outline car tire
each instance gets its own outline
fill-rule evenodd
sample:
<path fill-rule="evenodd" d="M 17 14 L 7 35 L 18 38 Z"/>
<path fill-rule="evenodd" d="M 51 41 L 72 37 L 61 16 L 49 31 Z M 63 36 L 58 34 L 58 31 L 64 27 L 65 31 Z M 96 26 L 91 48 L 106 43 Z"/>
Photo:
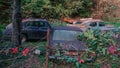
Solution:
<path fill-rule="evenodd" d="M 23 43 L 27 41 L 27 36 L 24 34 L 20 35 L 22 36 L 21 41 Z"/>

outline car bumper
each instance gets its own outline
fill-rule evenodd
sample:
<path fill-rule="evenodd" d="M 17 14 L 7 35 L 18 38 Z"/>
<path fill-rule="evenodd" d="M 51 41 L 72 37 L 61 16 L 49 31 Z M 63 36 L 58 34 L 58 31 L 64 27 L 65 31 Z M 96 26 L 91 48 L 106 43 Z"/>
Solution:
<path fill-rule="evenodd" d="M 65 61 L 69 63 L 71 63 L 80 62 L 78 60 L 78 56 L 74 57 L 66 56 L 49 56 L 49 60 L 55 61 L 60 60 Z M 92 58 L 88 58 L 84 60 L 86 62 L 84 63 L 91 62 L 95 61 L 96 58 L 94 57 L 90 57 Z"/>

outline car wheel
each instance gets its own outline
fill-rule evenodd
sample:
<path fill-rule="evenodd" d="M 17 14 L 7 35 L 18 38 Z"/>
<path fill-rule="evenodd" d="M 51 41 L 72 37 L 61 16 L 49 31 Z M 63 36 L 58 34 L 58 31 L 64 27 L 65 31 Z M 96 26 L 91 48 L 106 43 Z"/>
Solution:
<path fill-rule="evenodd" d="M 26 41 L 27 41 L 27 36 L 23 34 L 22 35 L 21 41 L 22 43 Z"/>

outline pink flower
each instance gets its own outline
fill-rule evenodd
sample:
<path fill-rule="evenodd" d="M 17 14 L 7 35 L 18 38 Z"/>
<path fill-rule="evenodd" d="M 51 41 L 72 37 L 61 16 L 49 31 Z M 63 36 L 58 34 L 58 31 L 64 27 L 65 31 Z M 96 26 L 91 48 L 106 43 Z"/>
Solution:
<path fill-rule="evenodd" d="M 110 46 L 108 50 L 110 52 L 108 53 L 114 54 L 116 50 L 116 47 L 114 46 Z"/>
<path fill-rule="evenodd" d="M 26 48 L 22 53 L 23 56 L 26 56 L 28 54 L 29 50 L 29 48 Z"/>
<path fill-rule="evenodd" d="M 119 36 L 119 34 L 117 34 L 113 36 L 115 37 L 113 38 L 116 38 L 116 40 Z"/>
<path fill-rule="evenodd" d="M 85 61 L 81 59 L 80 61 L 79 59 L 79 63 L 84 63 Z"/>
<path fill-rule="evenodd" d="M 101 68 L 108 68 L 107 65 L 105 65 Z"/>
<path fill-rule="evenodd" d="M 80 56 L 78 56 L 78 62 L 80 60 Z"/>
<path fill-rule="evenodd" d="M 80 56 L 78 56 L 78 62 L 80 63 L 84 63 L 85 61 L 80 58 Z"/>

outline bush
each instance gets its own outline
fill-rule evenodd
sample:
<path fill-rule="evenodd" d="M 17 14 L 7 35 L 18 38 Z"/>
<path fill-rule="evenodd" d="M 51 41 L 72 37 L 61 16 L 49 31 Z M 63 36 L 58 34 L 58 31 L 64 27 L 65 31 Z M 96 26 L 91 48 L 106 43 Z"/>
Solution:
<path fill-rule="evenodd" d="M 0 38 L 2 35 L 3 29 L 3 25 L 0 25 Z"/>
<path fill-rule="evenodd" d="M 28 58 L 29 56 L 28 55 L 30 54 L 28 54 L 30 50 L 28 47 L 16 46 L 14 45 L 10 42 L 6 41 L 6 42 L 1 43 L 0 48 L 0 67 L 5 68 L 3 67 L 8 67 L 9 65 L 13 65 L 11 64 L 18 62 L 16 63 L 20 62 L 24 62 L 21 60 L 24 60 Z"/>
<path fill-rule="evenodd" d="M 119 66 L 120 61 L 119 63 L 120 57 L 120 49 L 118 45 L 116 43 L 118 42 L 114 39 L 118 39 L 118 36 L 116 36 L 117 34 L 112 33 L 114 32 L 108 32 L 104 31 L 106 32 L 101 32 L 97 30 L 92 31 L 94 30 L 88 30 L 87 32 L 83 33 L 84 34 L 78 36 L 78 40 L 83 41 L 85 41 L 88 49 L 87 48 L 85 55 L 83 56 L 87 56 L 90 52 L 91 54 L 91 52 L 96 54 L 96 58 L 95 58 L 94 62 L 91 63 L 95 65 L 99 66 L 97 65 L 101 66 L 102 65 L 107 67 L 110 66 L 112 67 L 115 63 L 116 65 L 114 66 Z M 83 58 L 82 56 L 81 58 Z M 84 63 L 83 65 L 85 65 Z"/>
<path fill-rule="evenodd" d="M 0 40 L 3 34 L 3 30 L 6 26 L 7 25 L 4 24 L 0 25 Z"/>

